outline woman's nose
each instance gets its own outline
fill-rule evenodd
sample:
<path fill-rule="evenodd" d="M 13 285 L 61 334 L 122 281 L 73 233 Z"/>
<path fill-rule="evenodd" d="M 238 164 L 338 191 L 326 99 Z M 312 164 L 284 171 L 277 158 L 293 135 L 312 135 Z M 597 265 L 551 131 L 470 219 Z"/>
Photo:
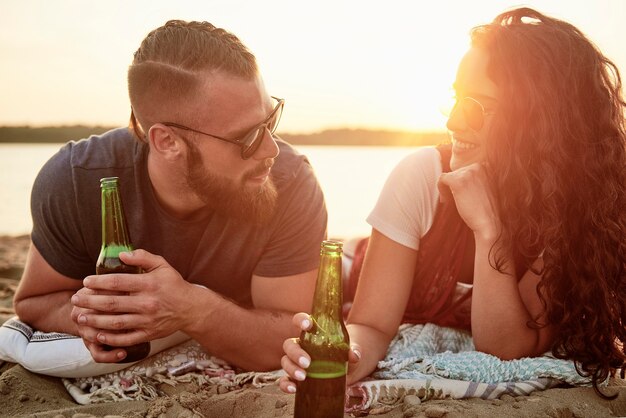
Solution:
<path fill-rule="evenodd" d="M 459 106 L 455 104 L 450 113 L 446 125 L 447 129 L 451 131 L 460 131 L 465 129 L 465 118 L 462 111 Z"/>

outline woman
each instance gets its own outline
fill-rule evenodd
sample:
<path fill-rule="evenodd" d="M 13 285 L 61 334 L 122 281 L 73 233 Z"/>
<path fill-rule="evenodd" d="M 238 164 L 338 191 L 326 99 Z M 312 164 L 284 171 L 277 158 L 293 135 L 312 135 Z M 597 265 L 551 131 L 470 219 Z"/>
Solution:
<path fill-rule="evenodd" d="M 455 84 L 456 102 L 447 123 L 452 147 L 422 148 L 402 161 L 390 176 L 368 221 L 373 229 L 355 297 L 347 322 L 352 345 L 348 383 L 356 382 L 374 371 L 401 323 L 432 323 L 471 330 L 476 349 L 505 359 L 538 356 L 550 349 L 556 357 L 576 360 L 580 374 L 591 377 L 595 390 L 613 371 L 624 366 L 626 357 L 621 347 L 626 337 L 626 134 L 620 76 L 616 67 L 574 26 L 524 7 L 500 14 L 492 23 L 475 28 L 471 34 L 472 46 L 460 63 Z M 285 392 L 295 392 L 294 380 L 305 379 L 309 358 L 294 339 L 285 341 L 282 366 L 291 378 L 283 378 L 280 384 Z M 293 321 L 305 330 L 310 324 L 305 314 L 297 314 Z"/>

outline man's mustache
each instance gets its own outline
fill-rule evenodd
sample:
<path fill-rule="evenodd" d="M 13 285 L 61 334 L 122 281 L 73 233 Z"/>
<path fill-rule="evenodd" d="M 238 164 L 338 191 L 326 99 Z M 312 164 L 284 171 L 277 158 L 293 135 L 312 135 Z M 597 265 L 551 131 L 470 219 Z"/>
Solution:
<path fill-rule="evenodd" d="M 274 158 L 268 158 L 263 161 L 256 167 L 250 170 L 244 177 L 246 178 L 250 178 L 255 177 L 261 175 L 266 172 L 268 168 L 270 168 L 274 165 L 275 161 Z"/>

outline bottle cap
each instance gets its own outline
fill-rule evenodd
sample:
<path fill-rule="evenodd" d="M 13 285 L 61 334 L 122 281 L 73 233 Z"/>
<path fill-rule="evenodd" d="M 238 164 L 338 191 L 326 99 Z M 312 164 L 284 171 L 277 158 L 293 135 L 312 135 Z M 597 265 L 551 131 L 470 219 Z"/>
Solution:
<path fill-rule="evenodd" d="M 101 187 L 108 187 L 117 185 L 119 177 L 106 177 L 100 179 Z"/>
<path fill-rule="evenodd" d="M 321 244 L 321 250 L 324 252 L 342 252 L 343 242 L 342 242 L 338 240 L 324 240 Z"/>

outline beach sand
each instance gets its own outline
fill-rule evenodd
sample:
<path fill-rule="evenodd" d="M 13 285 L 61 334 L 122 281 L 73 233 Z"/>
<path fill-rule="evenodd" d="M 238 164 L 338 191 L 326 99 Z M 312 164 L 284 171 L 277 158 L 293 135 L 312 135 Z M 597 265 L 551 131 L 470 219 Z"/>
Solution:
<path fill-rule="evenodd" d="M 76 418 L 99 417 L 255 417 L 292 417 L 294 397 L 283 393 L 274 385 L 261 388 L 245 388 L 223 393 L 223 387 L 201 387 L 195 384 L 180 384 L 174 387 L 164 384 L 160 389 L 168 395 L 149 401 L 130 401 L 82 406 L 76 403 L 66 391 L 60 379 L 31 373 L 19 366 L 11 363 L 3 363 L 0 368 L 0 417 L 32 416 L 43 417 L 72 417 Z M 406 402 L 399 406 L 375 408 L 368 413 L 373 416 L 388 417 L 544 417 L 562 418 L 577 417 L 605 417 L 626 416 L 626 381 L 613 378 L 607 391 L 620 394 L 616 400 L 606 401 L 597 396 L 591 388 L 557 388 L 536 392 L 528 396 L 513 397 L 505 394 L 498 400 L 469 399 L 463 400 L 433 400 L 417 404 Z M 0 237 L 0 323 L 13 316 L 12 297 L 22 271 L 29 242 L 28 236 L 10 237 Z"/>

